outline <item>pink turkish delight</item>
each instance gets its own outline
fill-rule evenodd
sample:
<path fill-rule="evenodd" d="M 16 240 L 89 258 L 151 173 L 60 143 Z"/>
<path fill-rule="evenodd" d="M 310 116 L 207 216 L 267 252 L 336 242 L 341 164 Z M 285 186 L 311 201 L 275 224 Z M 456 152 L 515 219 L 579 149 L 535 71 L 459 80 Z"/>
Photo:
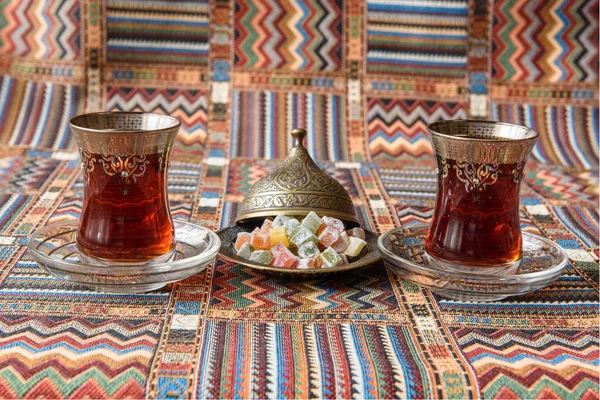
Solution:
<path fill-rule="evenodd" d="M 350 236 L 360 238 L 360 239 L 365 240 L 365 231 L 361 228 L 356 227 L 346 231 L 349 237 Z"/>
<path fill-rule="evenodd" d="M 279 267 L 290 268 L 294 267 L 298 260 L 298 258 L 282 243 L 280 242 L 271 248 L 271 252 L 273 256 L 273 260 L 271 263 L 271 265 Z"/>
<path fill-rule="evenodd" d="M 348 246 L 349 242 L 349 237 L 347 233 L 343 231 L 340 235 L 338 240 L 334 242 L 331 246 L 335 251 L 339 253 L 343 253 Z"/>
<path fill-rule="evenodd" d="M 265 219 L 261 227 L 262 231 L 263 230 L 269 231 L 273 226 L 273 221 L 269 219 Z"/>
<path fill-rule="evenodd" d="M 319 242 L 326 247 L 329 247 L 339 239 L 340 235 L 340 234 L 337 230 L 329 226 L 323 230 L 319 236 Z"/>
<path fill-rule="evenodd" d="M 344 225 L 342 221 L 338 219 L 330 217 L 324 216 L 322 219 L 323 223 L 329 227 L 334 229 L 338 231 L 338 233 L 342 233 L 344 230 Z"/>

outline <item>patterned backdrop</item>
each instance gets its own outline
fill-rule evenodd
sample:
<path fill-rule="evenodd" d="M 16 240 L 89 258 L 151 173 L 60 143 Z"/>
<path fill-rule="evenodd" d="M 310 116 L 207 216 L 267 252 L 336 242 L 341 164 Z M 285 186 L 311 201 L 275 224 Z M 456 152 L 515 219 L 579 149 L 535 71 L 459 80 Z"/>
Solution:
<path fill-rule="evenodd" d="M 599 398 L 598 275 L 598 99 L 598 0 L 1 0 L 0 15 L 0 397 L 114 397 L 155 398 L 232 397 L 587 398 Z M 549 237 L 566 248 L 572 262 L 560 280 L 535 293 L 487 304 L 449 301 L 398 278 L 381 264 L 341 276 L 301 282 L 281 280 L 220 259 L 207 272 L 144 295 L 100 294 L 49 276 L 32 261 L 24 246 L 29 233 L 45 224 L 79 217 L 82 189 L 76 145 L 66 126 L 71 115 L 99 110 L 139 110 L 171 114 L 182 120 L 169 179 L 171 207 L 175 218 L 190 219 L 215 229 L 231 224 L 247 189 L 285 156 L 291 128 L 306 127 L 311 155 L 350 191 L 361 223 L 377 232 L 430 219 L 437 184 L 425 124 L 440 118 L 488 118 L 529 125 L 541 133 L 522 187 L 522 224 L 524 229 Z"/>

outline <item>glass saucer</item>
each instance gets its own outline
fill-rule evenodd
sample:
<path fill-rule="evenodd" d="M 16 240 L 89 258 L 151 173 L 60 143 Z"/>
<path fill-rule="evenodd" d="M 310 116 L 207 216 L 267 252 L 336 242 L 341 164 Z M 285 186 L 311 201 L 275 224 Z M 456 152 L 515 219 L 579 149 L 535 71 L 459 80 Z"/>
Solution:
<path fill-rule="evenodd" d="M 179 220 L 174 220 L 176 243 L 174 254 L 170 261 L 158 263 L 152 261 L 135 263 L 116 263 L 112 265 L 87 263 L 83 262 L 75 243 L 78 220 L 45 226 L 33 233 L 28 240 L 28 248 L 32 258 L 48 272 L 62 279 L 89 287 L 100 292 L 119 293 L 141 293 L 155 290 L 169 283 L 184 279 L 201 271 L 216 257 L 221 243 L 217 235 L 213 232 L 196 224 Z"/>
<path fill-rule="evenodd" d="M 446 298 L 467 301 L 491 301 L 503 299 L 507 297 L 528 293 L 544 287 L 559 277 L 569 262 L 564 250 L 552 241 L 534 234 L 523 232 L 523 258 L 518 270 L 513 275 L 492 275 L 461 273 L 440 269 L 425 252 L 425 238 L 429 230 L 429 224 L 392 229 L 379 237 L 378 246 L 387 265 L 402 278 L 420 285 Z"/>

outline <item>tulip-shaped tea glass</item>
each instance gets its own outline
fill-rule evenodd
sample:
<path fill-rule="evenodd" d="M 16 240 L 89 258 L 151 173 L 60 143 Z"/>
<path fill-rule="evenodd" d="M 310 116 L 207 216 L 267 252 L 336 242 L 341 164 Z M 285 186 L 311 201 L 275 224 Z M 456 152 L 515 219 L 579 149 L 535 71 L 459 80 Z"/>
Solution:
<path fill-rule="evenodd" d="M 167 188 L 167 172 L 171 148 L 181 123 L 177 118 L 157 114 L 130 112 L 107 112 L 80 115 L 70 119 L 70 127 L 79 145 L 84 183 L 84 196 L 82 213 L 76 240 L 77 247 L 83 257 L 97 263 L 128 262 L 163 262 L 171 257 L 174 247 L 174 228 L 168 205 Z"/>
<path fill-rule="evenodd" d="M 426 250 L 433 263 L 444 269 L 482 274 L 506 274 L 515 272 L 519 267 L 522 256 L 522 240 L 519 217 L 519 188 L 526 159 L 535 144 L 538 134 L 530 128 L 511 124 L 489 121 L 453 120 L 431 123 L 428 128 L 437 162 L 438 190 L 434 214 L 426 241 Z"/>

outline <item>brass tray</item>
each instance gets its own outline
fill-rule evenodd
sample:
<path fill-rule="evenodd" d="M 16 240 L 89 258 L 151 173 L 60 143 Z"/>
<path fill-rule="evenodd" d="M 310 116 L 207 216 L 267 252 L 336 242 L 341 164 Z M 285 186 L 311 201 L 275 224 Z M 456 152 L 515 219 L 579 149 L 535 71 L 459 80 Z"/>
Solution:
<path fill-rule="evenodd" d="M 307 278 L 319 275 L 329 274 L 361 268 L 374 263 L 382 258 L 377 244 L 378 235 L 372 232 L 365 230 L 365 238 L 369 252 L 357 261 L 347 264 L 330 268 L 302 269 L 278 267 L 253 263 L 246 259 L 241 258 L 236 254 L 234 246 L 238 233 L 243 232 L 251 233 L 255 226 L 251 225 L 234 225 L 216 232 L 221 241 L 221 246 L 219 250 L 220 255 L 230 260 L 243 265 L 272 274 Z"/>

